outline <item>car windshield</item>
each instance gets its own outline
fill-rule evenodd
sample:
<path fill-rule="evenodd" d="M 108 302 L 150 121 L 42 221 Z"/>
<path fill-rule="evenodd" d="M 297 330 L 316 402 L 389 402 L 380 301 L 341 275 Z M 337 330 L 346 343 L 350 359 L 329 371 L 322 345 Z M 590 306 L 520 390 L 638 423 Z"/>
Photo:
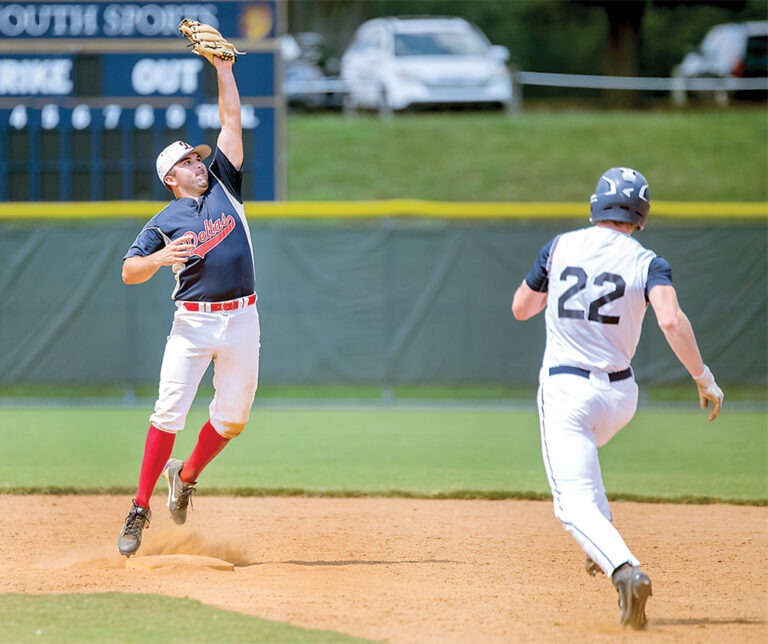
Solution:
<path fill-rule="evenodd" d="M 395 56 L 469 56 L 485 54 L 488 48 L 487 43 L 479 36 L 472 32 L 458 33 L 454 31 L 450 32 L 414 33 L 401 33 L 395 34 Z"/>

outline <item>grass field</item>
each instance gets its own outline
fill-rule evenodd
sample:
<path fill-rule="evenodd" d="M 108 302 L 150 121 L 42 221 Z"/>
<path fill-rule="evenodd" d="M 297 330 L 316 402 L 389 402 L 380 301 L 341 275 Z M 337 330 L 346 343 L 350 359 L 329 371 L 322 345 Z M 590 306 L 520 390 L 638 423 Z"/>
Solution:
<path fill-rule="evenodd" d="M 255 409 L 248 430 L 209 467 L 200 483 L 200 493 L 265 494 L 396 495 L 497 498 L 546 498 L 548 489 L 541 462 L 536 411 L 474 407 L 431 407 L 303 407 Z M 768 499 L 768 436 L 764 411 L 727 411 L 712 425 L 694 405 L 691 411 L 643 410 L 601 453 L 608 492 L 615 498 L 685 500 L 721 500 L 764 504 Z M 147 424 L 147 410 L 98 408 L 1 409 L 0 414 L 0 491 L 107 491 L 129 494 L 134 490 Z M 203 409 L 194 411 L 185 430 L 177 439 L 175 453 L 184 459 L 207 415 Z"/>
<path fill-rule="evenodd" d="M 536 411 L 475 407 L 301 407 L 255 409 L 249 429 L 210 466 L 200 481 L 199 492 L 226 494 L 383 495 L 471 498 L 548 498 L 548 488 L 540 461 Z M 762 505 L 768 503 L 768 436 L 765 412 L 726 410 L 713 425 L 695 407 L 688 411 L 641 410 L 631 424 L 602 450 L 603 473 L 609 494 L 614 499 L 691 502 L 726 501 Z M 113 593 L 88 595 L 0 595 L 0 621 L 3 625 L 3 641 L 24 642 L 340 642 L 359 641 L 334 632 L 307 630 L 207 607 L 189 599 Z M 0 492 L 106 492 L 133 494 L 147 422 L 147 410 L 124 408 L 5 408 L 0 408 Z M 187 454 L 207 413 L 198 409 L 191 414 L 188 427 L 177 439 L 177 455 Z"/>
<path fill-rule="evenodd" d="M 304 629 L 209 607 L 194 600 L 148 595 L 129 595 L 118 593 L 97 593 L 84 595 L 44 595 L 38 596 L 15 594 L 0 595 L 0 619 L 3 642 L 21 644 L 31 642 L 188 642 L 216 644 L 222 642 L 289 642 L 300 644 L 352 643 L 366 641 L 337 633 Z"/>
<path fill-rule="evenodd" d="M 248 430 L 213 462 L 200 480 L 199 493 L 220 494 L 388 495 L 469 498 L 548 498 L 548 489 L 540 459 L 536 411 L 465 406 L 449 408 L 374 406 L 307 406 L 255 409 Z M 765 412 L 726 410 L 714 424 L 707 423 L 705 416 L 694 407 L 690 411 L 644 410 L 600 453 L 605 481 L 611 498 L 653 501 L 768 503 L 768 436 Z M 113 593 L 88 595 L 0 595 L 0 621 L 3 625 L 3 641 L 24 642 L 340 642 L 360 641 L 335 633 L 302 629 L 204 606 L 190 599 Z M 49 407 L 40 409 L 0 407 L 0 492 L 109 492 L 130 495 L 134 490 L 147 422 L 147 410 L 127 408 Z M 206 415 L 205 410 L 192 411 L 187 430 L 178 437 L 175 454 L 187 454 Z"/>
<path fill-rule="evenodd" d="M 610 166 L 625 165 L 641 170 L 650 182 L 652 199 L 678 201 L 768 201 L 768 124 L 764 105 L 726 110 L 603 111 L 559 110 L 526 111 L 511 117 L 496 113 L 450 113 L 404 114 L 387 121 L 370 114 L 348 119 L 338 114 L 292 115 L 286 121 L 288 200 L 358 200 L 402 198 L 454 201 L 587 201 L 600 173 Z"/>

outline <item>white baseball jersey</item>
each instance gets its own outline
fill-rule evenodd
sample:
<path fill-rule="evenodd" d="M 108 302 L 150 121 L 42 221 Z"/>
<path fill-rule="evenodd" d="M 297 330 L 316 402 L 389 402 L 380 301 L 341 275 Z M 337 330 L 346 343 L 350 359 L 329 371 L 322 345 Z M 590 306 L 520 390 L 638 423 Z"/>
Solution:
<path fill-rule="evenodd" d="M 649 287 L 658 284 L 672 284 L 669 264 L 629 235 L 604 227 L 593 226 L 559 235 L 542 250 L 536 265 L 526 279 L 529 287 L 539 292 L 548 291 L 546 318 L 547 343 L 543 363 L 545 367 L 565 365 L 611 372 L 621 371 L 629 366 L 640 338 Z"/>

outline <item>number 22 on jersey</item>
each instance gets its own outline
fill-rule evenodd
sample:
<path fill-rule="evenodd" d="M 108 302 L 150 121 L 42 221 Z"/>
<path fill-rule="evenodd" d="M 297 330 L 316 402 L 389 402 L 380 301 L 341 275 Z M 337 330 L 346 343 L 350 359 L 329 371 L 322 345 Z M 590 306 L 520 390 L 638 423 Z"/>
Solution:
<path fill-rule="evenodd" d="M 607 272 L 602 272 L 595 277 L 592 283 L 599 287 L 606 284 L 613 285 L 613 290 L 606 293 L 590 302 L 587 313 L 583 309 L 568 307 L 568 301 L 581 291 L 587 288 L 589 277 L 583 268 L 576 266 L 568 266 L 560 274 L 560 281 L 575 281 L 558 297 L 558 317 L 570 319 L 582 319 L 586 318 L 590 321 L 598 323 L 615 325 L 619 323 L 620 316 L 606 315 L 601 313 L 600 308 L 606 304 L 623 297 L 627 285 L 621 275 Z"/>

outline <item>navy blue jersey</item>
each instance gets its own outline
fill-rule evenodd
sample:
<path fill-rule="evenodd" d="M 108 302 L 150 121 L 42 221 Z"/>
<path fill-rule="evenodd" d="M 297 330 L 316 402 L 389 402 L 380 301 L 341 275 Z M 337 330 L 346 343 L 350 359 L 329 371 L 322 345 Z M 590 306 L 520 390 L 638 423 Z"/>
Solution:
<path fill-rule="evenodd" d="M 196 246 L 186 264 L 178 264 L 173 267 L 177 283 L 171 298 L 181 301 L 216 302 L 236 299 L 254 293 L 254 270 L 252 246 L 241 194 L 242 174 L 217 147 L 208 171 L 209 187 L 199 199 L 187 198 L 176 199 L 146 224 L 124 257 L 147 256 L 159 250 L 172 241 L 190 232 L 195 235 Z"/>

